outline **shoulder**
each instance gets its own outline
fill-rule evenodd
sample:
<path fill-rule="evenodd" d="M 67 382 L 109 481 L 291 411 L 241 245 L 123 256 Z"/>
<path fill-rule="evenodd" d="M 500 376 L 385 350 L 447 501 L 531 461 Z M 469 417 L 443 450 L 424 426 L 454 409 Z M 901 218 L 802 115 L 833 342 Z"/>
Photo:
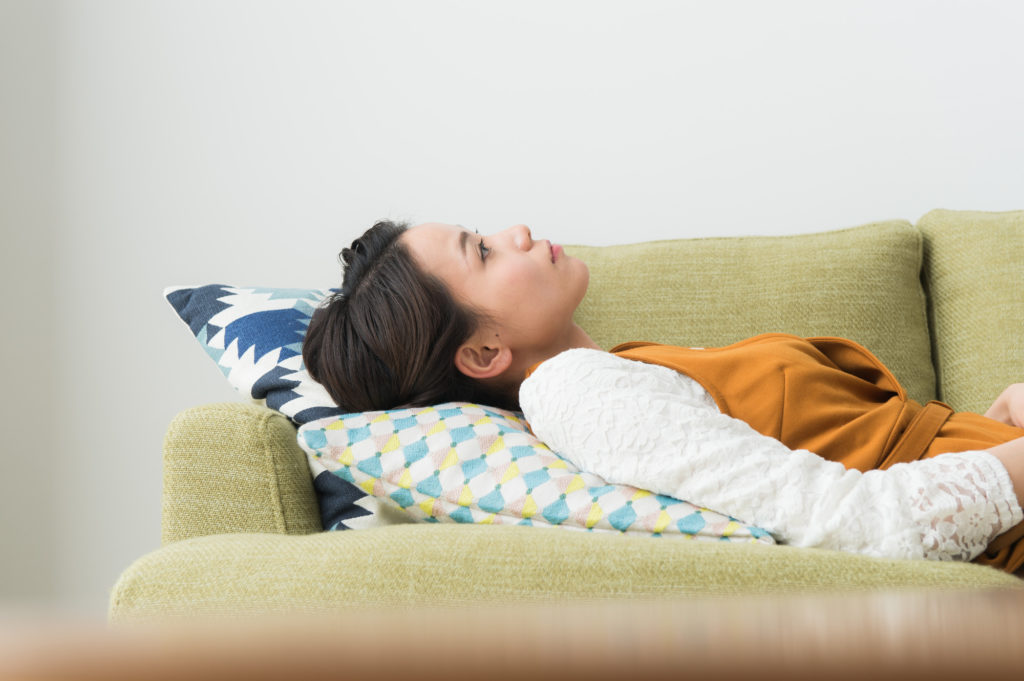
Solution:
<path fill-rule="evenodd" d="M 605 391 L 609 389 L 672 390 L 678 389 L 679 384 L 688 380 L 674 370 L 661 366 L 624 358 L 608 352 L 592 349 L 578 348 L 565 351 L 541 363 L 523 383 L 520 392 L 521 398 L 534 391 L 548 392 L 553 389 L 575 391 Z"/>
<path fill-rule="evenodd" d="M 601 350 L 586 348 L 576 348 L 574 349 L 566 350 L 540 363 L 527 380 L 537 377 L 545 379 L 553 375 L 560 375 L 568 373 L 583 373 L 603 367 L 613 365 L 615 359 L 620 359 L 610 353 Z"/>

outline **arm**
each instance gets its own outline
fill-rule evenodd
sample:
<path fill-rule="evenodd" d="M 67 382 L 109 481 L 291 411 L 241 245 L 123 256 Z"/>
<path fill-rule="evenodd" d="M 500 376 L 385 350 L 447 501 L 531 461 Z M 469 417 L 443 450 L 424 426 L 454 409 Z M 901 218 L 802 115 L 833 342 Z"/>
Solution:
<path fill-rule="evenodd" d="M 761 435 L 742 422 L 720 413 L 700 385 L 668 368 L 635 362 L 592 350 L 572 350 L 544 363 L 523 385 L 519 399 L 536 435 L 578 466 L 613 482 L 628 484 L 697 503 L 763 527 L 788 544 L 853 551 L 888 557 L 974 558 L 996 536 L 1021 520 L 1021 512 L 1006 471 L 994 457 L 981 453 L 950 455 L 864 474 L 805 451 L 791 451 L 776 440 Z"/>
<path fill-rule="evenodd" d="M 986 413 L 985 416 L 1009 425 L 1024 429 L 1024 383 L 1012 384 L 1003 391 Z M 1024 506 L 1024 437 L 992 448 L 988 451 L 1004 465 L 1010 477 L 1017 494 L 1018 503 Z"/>

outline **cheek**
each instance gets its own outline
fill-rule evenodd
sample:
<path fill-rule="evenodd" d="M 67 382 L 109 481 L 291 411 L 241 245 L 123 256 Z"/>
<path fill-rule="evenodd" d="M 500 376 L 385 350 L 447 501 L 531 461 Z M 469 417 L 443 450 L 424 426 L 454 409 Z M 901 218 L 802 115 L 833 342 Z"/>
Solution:
<path fill-rule="evenodd" d="M 506 295 L 512 296 L 533 294 L 538 290 L 543 290 L 544 284 L 535 268 L 519 266 L 504 268 L 497 273 L 492 283 L 496 290 Z"/>

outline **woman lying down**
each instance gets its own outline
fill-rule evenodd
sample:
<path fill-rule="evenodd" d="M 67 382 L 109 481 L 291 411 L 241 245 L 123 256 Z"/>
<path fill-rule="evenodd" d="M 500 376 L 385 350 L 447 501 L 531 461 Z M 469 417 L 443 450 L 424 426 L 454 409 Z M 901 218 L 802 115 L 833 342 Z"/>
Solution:
<path fill-rule="evenodd" d="M 783 543 L 897 558 L 973 560 L 1014 572 L 1024 566 L 1024 383 L 1008 387 L 985 415 L 957 413 L 938 402 L 922 405 L 909 399 L 890 372 L 865 348 L 845 339 L 764 334 L 721 349 L 697 349 L 633 342 L 603 352 L 572 318 L 589 282 L 588 266 L 548 241 L 534 240 L 528 227 L 519 224 L 485 238 L 458 225 L 429 223 L 414 227 L 380 221 L 342 252 L 344 286 L 313 314 L 304 345 L 306 369 L 345 410 L 367 411 L 463 400 L 523 411 L 536 436 L 575 465 L 607 480 L 690 501 L 765 528 Z"/>

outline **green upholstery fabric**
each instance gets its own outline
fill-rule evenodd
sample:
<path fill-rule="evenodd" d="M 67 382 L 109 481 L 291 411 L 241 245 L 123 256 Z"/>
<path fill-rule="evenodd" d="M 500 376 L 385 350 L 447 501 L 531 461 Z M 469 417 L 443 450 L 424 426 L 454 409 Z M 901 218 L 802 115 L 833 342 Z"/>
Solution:
<path fill-rule="evenodd" d="M 925 237 L 925 280 L 929 295 L 929 315 L 935 341 L 935 362 L 941 388 L 939 397 L 959 410 L 983 412 L 1009 383 L 1024 381 L 1024 210 L 1003 213 L 935 210 L 922 217 L 918 225 Z"/>
<path fill-rule="evenodd" d="M 970 564 L 885 560 L 821 550 L 588 533 L 546 528 L 417 524 L 297 537 L 263 534 L 232 534 L 194 539 L 172 544 L 135 562 L 121 577 L 111 599 L 111 619 L 121 620 L 254 612 L 334 613 L 377 606 L 458 605 L 482 603 L 700 595 L 761 594 L 914 588 L 956 589 L 998 587 L 1024 589 L 1024 582 L 997 570 Z"/>
<path fill-rule="evenodd" d="M 286 534 L 306 534 L 322 530 L 310 473 L 304 452 L 297 446 L 294 426 L 283 416 L 266 408 L 244 403 L 224 403 L 193 408 L 182 413 L 171 424 L 165 437 L 162 512 L 162 540 L 164 544 L 191 537 L 236 532 L 268 532 Z"/>
<path fill-rule="evenodd" d="M 675 240 L 606 247 L 570 247 L 566 250 L 589 264 L 591 275 L 589 291 L 577 312 L 576 320 L 605 349 L 623 341 L 642 340 L 701 347 L 721 346 L 764 332 L 783 332 L 803 336 L 842 336 L 862 343 L 890 367 L 912 397 L 922 402 L 935 398 L 935 381 L 921 279 L 921 234 L 907 222 L 895 221 L 818 234 L 787 236 Z"/>

